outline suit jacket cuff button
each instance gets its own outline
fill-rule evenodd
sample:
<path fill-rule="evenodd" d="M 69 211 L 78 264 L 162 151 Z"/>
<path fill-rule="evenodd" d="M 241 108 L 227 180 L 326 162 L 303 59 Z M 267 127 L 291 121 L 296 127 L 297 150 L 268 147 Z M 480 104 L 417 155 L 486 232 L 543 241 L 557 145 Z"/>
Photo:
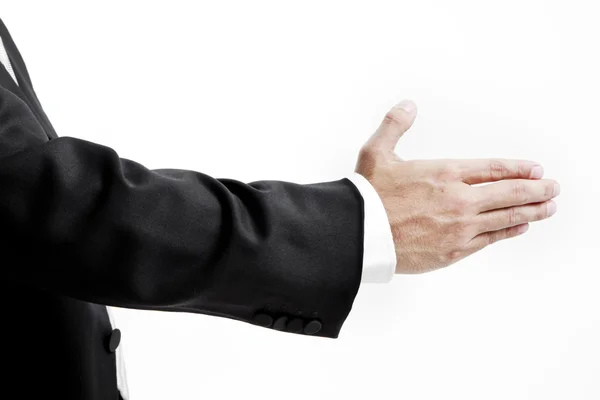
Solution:
<path fill-rule="evenodd" d="M 311 320 L 304 328 L 304 333 L 310 335 L 318 333 L 321 330 L 322 326 L 321 322 L 317 320 Z"/>
<path fill-rule="evenodd" d="M 253 318 L 253 323 L 260 326 L 265 327 L 270 327 L 273 323 L 273 319 L 270 315 L 263 313 L 257 313 Z"/>

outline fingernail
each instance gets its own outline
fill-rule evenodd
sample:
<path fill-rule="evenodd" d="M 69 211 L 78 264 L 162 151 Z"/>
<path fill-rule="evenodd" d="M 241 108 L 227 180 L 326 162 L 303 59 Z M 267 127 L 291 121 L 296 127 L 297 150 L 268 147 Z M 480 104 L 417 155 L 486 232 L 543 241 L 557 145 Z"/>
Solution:
<path fill-rule="evenodd" d="M 555 214 L 557 210 L 557 204 L 554 202 L 552 201 L 547 204 L 547 211 L 548 217 L 549 217 Z"/>
<path fill-rule="evenodd" d="M 403 110 L 410 114 L 411 114 L 415 113 L 416 109 L 416 104 L 410 100 L 402 100 L 402 101 L 396 104 L 395 107 Z"/>
<path fill-rule="evenodd" d="M 554 184 L 553 195 L 556 196 L 560 193 L 560 185 L 557 183 Z"/>
<path fill-rule="evenodd" d="M 537 165 L 532 168 L 530 174 L 530 178 L 535 179 L 539 179 L 543 177 L 544 170 L 543 169 L 541 166 Z"/>
<path fill-rule="evenodd" d="M 518 234 L 522 234 L 526 232 L 529 228 L 529 224 L 525 224 L 520 226 L 519 225 L 517 232 L 518 230 Z"/>

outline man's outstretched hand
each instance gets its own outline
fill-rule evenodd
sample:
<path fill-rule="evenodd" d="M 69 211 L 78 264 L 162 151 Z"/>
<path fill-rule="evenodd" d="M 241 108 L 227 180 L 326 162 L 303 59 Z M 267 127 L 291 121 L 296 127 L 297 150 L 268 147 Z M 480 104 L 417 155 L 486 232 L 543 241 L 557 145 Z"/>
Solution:
<path fill-rule="evenodd" d="M 410 128 L 416 117 L 416 104 L 405 100 L 398 104 L 388 112 L 377 130 L 361 149 L 355 170 L 368 180 L 380 196 L 390 221 L 397 259 L 396 273 L 422 273 L 445 267 L 468 256 L 497 241 L 517 236 L 526 232 L 530 222 L 546 219 L 556 213 L 556 203 L 550 200 L 559 194 L 560 188 L 556 181 L 542 178 L 543 168 L 533 161 L 504 159 L 442 160 L 418 160 L 404 161 L 395 154 L 394 149 L 401 136 Z M 488 185 L 474 185 L 489 182 L 496 182 Z"/>

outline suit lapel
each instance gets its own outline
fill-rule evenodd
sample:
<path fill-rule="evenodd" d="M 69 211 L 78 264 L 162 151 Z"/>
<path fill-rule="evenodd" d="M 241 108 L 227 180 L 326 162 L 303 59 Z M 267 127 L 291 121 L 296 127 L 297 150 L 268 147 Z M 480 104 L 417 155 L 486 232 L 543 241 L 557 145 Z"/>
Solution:
<path fill-rule="evenodd" d="M 21 89 L 16 83 L 3 64 L 0 63 L 0 86 L 1 86 L 10 91 L 16 95 L 29 104 L 27 98 L 24 93 Z"/>

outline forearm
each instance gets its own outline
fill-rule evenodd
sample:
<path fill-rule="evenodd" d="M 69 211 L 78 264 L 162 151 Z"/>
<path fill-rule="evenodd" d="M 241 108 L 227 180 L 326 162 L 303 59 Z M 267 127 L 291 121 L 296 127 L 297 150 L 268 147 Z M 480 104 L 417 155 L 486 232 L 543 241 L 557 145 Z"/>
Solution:
<path fill-rule="evenodd" d="M 91 302 L 123 307 L 198 312 L 223 316 L 250 322 L 257 312 L 265 311 L 274 318 L 281 315 L 315 318 L 324 321 L 321 336 L 336 336 L 351 307 L 360 282 L 362 262 L 362 197 L 349 180 L 306 185 L 275 181 L 244 183 L 229 179 L 216 179 L 195 171 L 165 169 L 152 171 L 133 161 L 122 158 L 111 148 L 72 137 L 63 137 L 49 141 L 30 134 L 11 137 L 5 129 L 0 139 L 3 154 L 0 158 L 0 250 L 14 263 L 5 269 L 5 277 Z"/>

